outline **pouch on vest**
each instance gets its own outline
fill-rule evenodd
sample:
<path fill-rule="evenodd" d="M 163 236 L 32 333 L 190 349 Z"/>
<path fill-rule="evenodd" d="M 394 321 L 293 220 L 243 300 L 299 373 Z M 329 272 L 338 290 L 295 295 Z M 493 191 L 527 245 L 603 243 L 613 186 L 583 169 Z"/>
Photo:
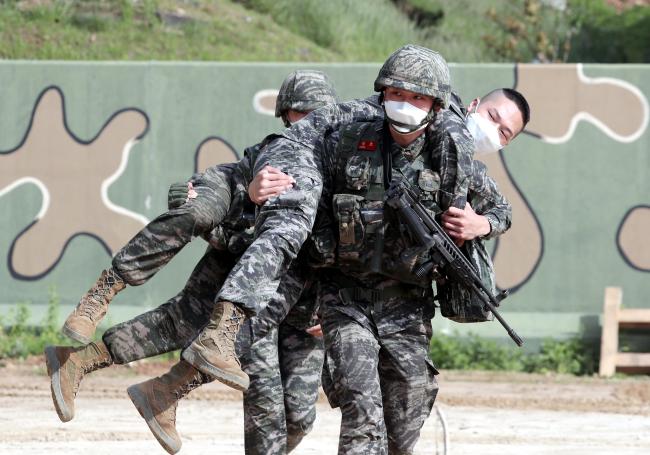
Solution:
<path fill-rule="evenodd" d="M 338 222 L 339 234 L 339 258 L 344 259 L 358 259 L 360 253 L 363 246 L 364 234 L 364 227 L 361 218 L 361 204 L 364 200 L 363 196 L 347 194 L 335 194 L 333 197 L 333 206 L 335 218 Z"/>
<path fill-rule="evenodd" d="M 362 191 L 368 189 L 370 169 L 370 157 L 355 155 L 349 158 L 346 164 L 345 169 L 346 184 L 351 190 Z"/>
<path fill-rule="evenodd" d="M 314 228 L 306 243 L 307 259 L 308 262 L 311 267 L 326 267 L 334 264 L 336 257 L 336 239 L 330 225 L 322 228 Z"/>
<path fill-rule="evenodd" d="M 419 198 L 422 200 L 431 200 L 435 199 L 436 192 L 440 189 L 440 177 L 438 173 L 430 169 L 424 168 L 419 171 L 418 180 L 418 187 L 422 190 Z"/>
<path fill-rule="evenodd" d="M 472 291 L 458 282 L 448 280 L 444 285 L 436 284 L 437 296 L 442 316 L 461 323 L 483 322 L 493 320 L 493 315 L 485 306 L 482 300 Z M 469 261 L 475 268 L 483 284 L 495 295 L 496 291 L 494 269 L 492 261 L 486 249 L 483 241 L 479 239 L 464 242 L 461 249 Z"/>

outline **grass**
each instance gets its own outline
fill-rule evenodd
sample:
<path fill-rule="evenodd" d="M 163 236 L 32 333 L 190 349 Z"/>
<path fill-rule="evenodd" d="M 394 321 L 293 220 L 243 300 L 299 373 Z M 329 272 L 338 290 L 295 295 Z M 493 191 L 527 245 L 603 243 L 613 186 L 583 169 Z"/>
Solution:
<path fill-rule="evenodd" d="M 488 0 L 480 2 L 465 0 L 446 2 L 435 0 L 186 0 L 87 0 L 82 2 L 69 0 L 36 0 L 19 2 L 0 1 L 0 58 L 13 59 L 105 60 L 207 60 L 328 62 L 333 61 L 383 61 L 392 51 L 406 43 L 420 44 L 441 51 L 448 61 L 494 61 L 480 37 L 486 26 L 485 12 L 490 5 L 506 5 L 506 0 Z"/>
<path fill-rule="evenodd" d="M 51 288 L 49 294 L 47 310 L 40 325 L 36 326 L 27 325 L 30 315 L 28 303 L 24 302 L 15 306 L 6 320 L 0 316 L 0 358 L 24 358 L 30 355 L 41 354 L 47 344 L 69 344 L 69 340 L 60 333 L 59 316 L 59 297 L 55 289 Z"/>
<path fill-rule="evenodd" d="M 381 62 L 395 49 L 406 43 L 419 44 L 440 51 L 449 62 L 493 62 L 530 61 L 542 52 L 552 59 L 567 59 L 571 61 L 644 62 L 650 61 L 647 48 L 650 7 L 637 6 L 620 13 L 600 0 L 569 0 L 567 9 L 557 10 L 538 0 L 150 0 L 28 0 L 16 1 L 0 0 L 0 58 L 13 59 L 112 60 L 192 60 L 340 62 Z M 531 4 L 544 10 L 532 15 L 526 14 Z M 562 44 L 569 34 L 572 41 Z"/>
<path fill-rule="evenodd" d="M 272 21 L 269 17 L 225 0 L 194 2 L 151 1 L 99 1 L 77 2 L 54 0 L 34 3 L 20 8 L 12 3 L 0 3 L 0 58 L 11 59 L 110 60 L 227 60 L 250 61 L 328 61 L 337 59 L 336 54 L 286 30 Z M 176 5 L 188 3 L 181 12 Z"/>
<path fill-rule="evenodd" d="M 5 318 L 0 315 L 0 359 L 10 358 L 15 359 L 24 359 L 30 356 L 42 354 L 47 345 L 63 345 L 68 346 L 76 344 L 61 333 L 61 325 L 59 317 L 60 299 L 54 287 L 49 290 L 47 309 L 40 324 L 36 325 L 28 324 L 31 314 L 28 302 L 23 302 L 16 305 Z M 181 357 L 179 352 L 169 352 L 147 359 L 149 361 L 162 361 L 177 360 Z M 99 328 L 112 326 L 109 315 Z M 98 330 L 94 339 L 101 339 L 102 330 Z"/>

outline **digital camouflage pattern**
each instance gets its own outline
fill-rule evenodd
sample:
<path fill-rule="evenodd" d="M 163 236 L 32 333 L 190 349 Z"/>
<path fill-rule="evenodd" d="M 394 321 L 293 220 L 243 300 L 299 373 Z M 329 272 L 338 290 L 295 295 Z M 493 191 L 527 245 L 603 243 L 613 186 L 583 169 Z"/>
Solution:
<path fill-rule="evenodd" d="M 126 361 L 186 346 L 207 321 L 206 313 L 213 307 L 216 290 L 223 281 L 223 275 L 216 276 L 210 271 L 219 272 L 227 270 L 209 262 L 217 261 L 219 252 L 212 250 L 212 254 L 206 254 L 197 267 L 184 291 L 162 307 L 109 330 L 105 342 L 120 352 L 115 356 Z M 193 214 L 182 217 L 169 217 L 169 222 L 158 219 L 125 248 L 115 262 L 123 270 L 129 267 L 134 276 L 140 270 L 141 276 L 131 280 L 133 284 L 141 284 L 163 266 L 195 235 L 202 235 L 216 248 L 237 255 L 251 239 L 243 225 L 220 223 L 225 219 L 220 213 L 199 210 L 201 232 L 188 229 Z M 317 359 L 322 350 L 308 344 L 313 341 L 310 335 L 303 332 L 306 338 L 305 351 L 297 349 L 296 334 L 286 340 L 297 354 L 306 353 L 299 359 L 293 361 L 294 352 L 282 356 L 282 366 L 274 372 L 283 377 L 296 390 L 286 395 L 287 406 L 286 423 L 279 412 L 264 412 L 262 426 L 279 428 L 280 439 L 286 438 L 288 428 L 289 446 L 295 446 L 311 427 L 315 415 L 314 402 L 317 392 L 322 362 Z M 288 312 L 288 307 L 269 297 L 273 287 L 269 286 L 264 293 L 257 287 L 258 298 L 252 306 L 241 305 L 251 314 L 259 313 L 263 305 L 270 300 L 267 311 L 252 321 L 252 341 L 260 341 L 259 346 L 264 350 L 273 331 Z M 220 196 L 224 202 L 233 199 L 228 218 L 233 221 L 244 218 L 247 196 L 238 201 L 238 196 L 245 193 L 246 185 L 253 177 L 253 162 L 265 142 L 246 150 L 244 159 L 234 169 L 232 173 L 243 177 L 244 185 L 239 185 L 241 179 L 232 179 L 229 196 L 222 192 Z M 183 200 L 183 185 L 172 188 L 169 201 L 181 207 L 170 208 L 170 212 L 184 211 L 191 207 L 217 201 L 210 201 L 211 194 L 203 191 L 204 182 L 213 183 L 212 175 L 217 168 L 209 168 L 205 173 L 193 177 L 192 182 L 198 195 L 195 199 Z M 262 407 L 274 400 L 281 402 L 285 399 L 282 387 L 269 388 L 263 379 L 252 382 L 247 406 Z M 173 327 L 175 320 L 187 322 L 188 335 L 176 338 L 169 331 L 161 330 L 157 335 L 154 330 L 157 325 Z M 293 77 L 298 95 L 313 94 L 317 84 L 304 84 L 306 79 Z M 315 370 L 306 376 L 300 387 L 295 387 L 296 376 L 286 368 L 297 368 L 300 364 L 303 377 L 307 370 Z M 163 232 L 165 228 L 176 235 L 180 231 L 180 238 L 165 239 L 150 232 Z M 202 308 L 196 308 L 192 293 L 202 295 L 209 304 Z M 255 345 L 249 350 L 238 341 L 238 348 L 254 357 L 258 354 Z M 302 317 L 298 308 L 292 315 L 292 319 L 312 319 L 312 313 Z M 194 322 L 183 318 L 183 311 L 200 316 Z M 260 439 L 259 435 L 249 433 L 258 429 L 249 426 L 247 439 Z M 287 301 L 286 295 L 281 295 L 287 287 L 285 278 L 277 295 Z M 259 366 L 244 362 L 243 367 L 254 372 Z M 298 290 L 291 301 L 296 302 L 302 287 L 294 286 L 291 290 Z M 168 248 L 155 248 L 152 244 L 157 241 L 164 243 Z M 219 184 L 206 186 L 227 187 L 225 177 Z M 211 285 L 201 279 L 204 275 L 213 281 Z M 245 419 L 253 418 L 247 410 Z M 272 344 L 278 350 L 277 339 Z M 316 361 L 309 361 L 310 355 Z M 202 319 L 200 325 L 195 323 Z"/>
<path fill-rule="evenodd" d="M 442 316 L 446 317 L 454 321 L 463 323 L 482 322 L 493 320 L 493 315 L 478 296 L 468 288 L 456 282 L 449 281 L 442 284 L 436 284 L 437 296 Z M 475 239 L 470 241 L 466 241 L 460 249 L 474 268 L 481 281 L 493 295 L 497 295 L 496 290 L 494 268 L 491 258 L 485 247 L 484 242 L 479 239 Z"/>
<path fill-rule="evenodd" d="M 487 174 L 488 170 L 486 165 L 482 161 L 474 160 L 471 164 L 471 173 L 468 190 L 468 200 L 474 211 L 488 218 L 491 228 L 490 233 L 483 239 L 490 239 L 502 234 L 510 228 L 512 219 L 512 208 L 510 204 L 500 191 L 495 180 Z M 449 110 L 450 114 L 455 114 L 459 120 L 466 121 L 467 110 L 460 97 L 456 92 L 452 92 L 450 102 Z"/>
<path fill-rule="evenodd" d="M 328 278 L 322 282 L 321 302 L 325 340 L 327 352 L 324 376 L 331 378 L 323 384 L 330 403 L 341 408 L 342 419 L 338 453 L 351 455 L 411 453 L 419 436 L 420 430 L 432 407 L 437 393 L 436 371 L 428 358 L 428 347 L 431 334 L 430 322 L 433 314 L 426 311 L 431 295 L 418 298 L 397 297 L 374 303 L 360 299 L 345 303 L 341 301 L 338 290 L 340 286 L 337 277 Z M 358 317 L 350 317 L 347 310 L 352 310 Z"/>
<path fill-rule="evenodd" d="M 281 117 L 289 110 L 293 110 L 301 112 L 309 112 L 330 104 L 334 104 L 338 102 L 338 97 L 332 83 L 327 75 L 321 71 L 311 70 L 296 70 L 289 74 L 284 80 L 281 86 L 276 100 L 275 113 L 275 117 Z"/>
<path fill-rule="evenodd" d="M 377 95 L 364 100 L 357 100 L 324 107 L 313 112 L 272 140 L 259 153 L 253 166 L 247 164 L 257 173 L 268 163 L 296 179 L 295 187 L 282 196 L 272 198 L 260 208 L 256 221 L 256 238 L 234 268 L 219 295 L 219 299 L 231 301 L 245 307 L 260 306 L 257 288 L 272 289 L 277 286 L 280 277 L 297 254 L 312 228 L 320 200 L 327 201 L 333 190 L 326 187 L 323 192 L 323 172 L 327 172 L 325 168 L 332 165 L 322 148 L 324 135 L 339 128 L 342 124 L 357 120 L 370 120 L 384 117 Z M 435 127 L 430 128 L 431 141 L 439 148 L 441 186 L 453 188 L 448 197 L 448 205 L 464 208 L 471 169 L 471 158 L 473 151 L 473 141 L 461 118 L 444 110 L 436 116 Z"/>
<path fill-rule="evenodd" d="M 252 238 L 253 215 L 254 209 L 247 195 L 247 187 L 248 183 L 240 165 L 235 163 L 215 166 L 190 178 L 198 197 L 187 200 L 184 204 L 172 208 L 152 221 L 133 237 L 114 257 L 112 262 L 113 268 L 124 280 L 127 284 L 135 286 L 143 284 L 169 262 L 183 247 L 197 236 L 201 236 L 217 249 L 229 251 L 234 254 L 239 254 L 244 250 Z M 269 288 L 267 293 L 260 292 L 260 298 L 252 305 L 240 304 L 241 308 L 250 316 L 259 312 L 276 288 Z M 175 194 L 169 196 L 171 202 L 177 203 L 179 196 Z M 172 189 L 177 192 L 181 189 L 175 185 Z"/>
<path fill-rule="evenodd" d="M 395 87 L 429 96 L 440 100 L 443 108 L 447 108 L 450 102 L 451 82 L 448 65 L 444 58 L 438 53 L 425 47 L 410 44 L 400 48 L 390 55 L 380 70 L 374 84 L 375 91 L 381 91 L 383 87 Z"/>
<path fill-rule="evenodd" d="M 485 216 L 489 221 L 491 228 L 490 233 L 482 238 L 478 238 L 464 243 L 461 249 L 470 262 L 475 268 L 484 285 L 495 295 L 497 291 L 494 267 L 491 257 L 485 246 L 484 239 L 494 238 L 506 232 L 511 227 L 512 213 L 511 206 L 499 190 L 494 180 L 488 176 L 486 167 L 481 161 L 474 161 L 468 201 L 476 213 Z M 436 284 L 437 293 L 442 316 L 446 317 L 457 322 L 481 322 L 493 320 L 493 316 L 477 295 L 455 281 L 442 284 Z"/>
<path fill-rule="evenodd" d="M 303 328 L 297 328 L 286 321 L 303 321 L 313 319 L 315 295 L 306 295 L 308 300 L 290 311 L 291 303 L 297 300 L 305 283 L 300 273 L 288 275 L 281 283 L 279 292 L 283 302 L 273 302 L 257 316 L 246 321 L 239 334 L 236 347 L 243 369 L 250 377 L 250 387 L 244 395 L 244 411 L 246 452 L 253 454 L 282 454 L 287 452 L 287 447 L 294 448 L 311 429 L 315 418 L 315 403 L 317 399 L 323 353 L 322 341 L 306 333 Z M 212 311 L 217 290 L 236 260 L 235 255 L 209 247 L 195 268 L 183 291 L 159 307 L 113 327 L 105 332 L 103 340 L 116 363 L 122 364 L 184 348 L 194 339 L 207 322 Z M 287 320 L 278 327 L 278 322 L 284 319 L 288 312 Z M 206 374 L 203 383 L 212 381 Z"/>
<path fill-rule="evenodd" d="M 327 371 L 333 393 L 329 400 L 341 408 L 342 417 L 339 453 L 357 454 L 410 453 L 418 438 L 421 426 L 429 413 L 435 397 L 435 370 L 428 363 L 428 349 L 431 333 L 430 320 L 433 316 L 431 279 L 415 277 L 410 268 L 400 274 L 393 272 L 402 258 L 400 253 L 412 246 L 403 236 L 400 222 L 383 203 L 383 198 L 376 202 L 363 182 L 378 180 L 377 174 L 356 172 L 348 166 L 356 166 L 358 155 L 345 153 L 346 143 L 343 138 L 356 131 L 371 131 L 373 135 L 350 136 L 357 140 L 376 142 L 378 148 L 372 152 L 381 155 L 383 129 L 388 127 L 386 122 L 354 122 L 328 134 L 324 141 L 327 185 L 335 195 L 333 201 L 341 200 L 340 196 L 356 196 L 360 202 L 354 210 L 361 211 L 376 205 L 383 210 L 383 244 L 381 270 L 371 272 L 369 258 L 375 250 L 376 242 L 367 227 L 357 254 L 344 263 L 339 254 L 340 266 L 344 272 L 332 270 L 318 276 L 321 283 L 321 308 L 327 353 Z M 420 188 L 428 207 L 438 212 L 442 209 L 436 206 L 439 179 L 434 179 L 434 165 L 440 163 L 441 148 L 436 146 L 440 137 L 432 128 L 405 148 L 392 142 L 389 147 L 392 160 L 392 176 L 399 175 Z M 339 233 L 349 221 L 339 217 Z M 332 211 L 336 214 L 338 210 L 334 201 Z M 422 175 L 433 178 L 423 180 Z"/>
<path fill-rule="evenodd" d="M 280 196 L 272 198 L 260 207 L 255 224 L 255 239 L 234 268 L 219 295 L 219 299 L 226 300 L 248 307 L 261 305 L 258 289 L 276 289 L 280 278 L 287 271 L 289 264 L 297 255 L 313 226 L 322 191 L 323 182 L 320 144 L 325 131 L 356 118 L 373 118 L 381 114 L 381 108 L 377 102 L 377 96 L 369 100 L 355 101 L 323 107 L 313 112 L 272 140 L 254 157 L 242 160 L 239 165 L 252 169 L 251 175 L 257 174 L 267 163 L 292 176 L 296 181 L 294 188 Z"/>
<path fill-rule="evenodd" d="M 109 349 L 116 363 L 120 364 L 142 359 L 185 348 L 207 323 L 214 307 L 216 295 L 220 284 L 225 280 L 237 257 L 226 252 L 209 247 L 193 271 L 182 291 L 158 307 L 112 327 L 104 333 L 103 340 Z"/>
<path fill-rule="evenodd" d="M 196 175 L 193 179 L 195 190 L 198 194 L 197 198 L 191 199 L 179 207 L 172 208 L 149 223 L 128 242 L 114 257 L 112 263 L 113 267 L 128 284 L 134 286 L 143 284 L 163 267 L 188 243 L 195 237 L 211 232 L 226 216 L 229 211 L 232 193 L 231 184 L 231 177 L 237 166 L 229 164 L 212 167 L 202 174 Z"/>
<path fill-rule="evenodd" d="M 319 394 L 319 389 L 324 353 L 324 344 L 322 338 L 312 336 L 303 329 L 292 326 L 288 321 L 279 326 L 280 371 L 282 375 L 286 419 L 287 425 L 287 452 L 292 451 L 312 429 L 316 418 L 316 404 Z"/>
<path fill-rule="evenodd" d="M 469 188 L 468 197 L 468 201 L 475 212 L 484 216 L 488 219 L 491 227 L 490 233 L 482 238 L 487 239 L 494 238 L 504 233 L 511 227 L 512 221 L 512 208 L 510 204 L 500 191 L 495 181 L 487 174 L 488 170 L 485 164 L 476 160 L 472 162 L 472 171 Z"/>
<path fill-rule="evenodd" d="M 322 342 L 287 322 L 279 330 L 277 325 L 285 319 L 292 321 L 313 321 L 315 295 L 307 296 L 294 310 L 290 310 L 301 294 L 306 281 L 300 268 L 295 267 L 281 282 L 278 292 L 258 316 L 247 321 L 237 340 L 237 348 L 244 371 L 251 375 L 251 384 L 244 398 L 246 453 L 286 454 L 286 446 L 295 447 L 312 427 L 315 416 L 315 402 L 317 398 L 322 364 Z M 218 249 L 210 246 L 195 268 L 182 292 L 157 308 L 111 328 L 105 333 L 103 338 L 116 363 L 125 363 L 184 348 L 194 339 L 207 322 L 214 307 L 216 294 L 239 255 L 232 248 Z M 242 206 L 235 195 L 229 214 L 220 226 L 230 239 L 239 234 L 232 228 Z M 278 329 L 284 337 L 278 343 Z"/>
<path fill-rule="evenodd" d="M 243 370 L 250 376 L 251 384 L 244 397 L 245 450 L 247 454 L 284 454 L 294 449 L 313 426 L 316 414 L 315 404 L 317 400 L 320 382 L 320 375 L 323 362 L 323 340 L 312 336 L 301 328 L 297 328 L 285 321 L 270 328 L 264 337 L 257 336 L 256 324 L 260 318 L 256 317 L 243 327 L 238 338 L 238 348 Z"/>
<path fill-rule="evenodd" d="M 271 142 L 260 152 L 254 167 L 257 172 L 268 163 L 293 177 L 297 183 L 293 189 L 281 196 L 271 199 L 260 209 L 256 224 L 256 239 L 244 254 L 220 292 L 220 299 L 238 302 L 257 300 L 256 290 L 260 284 L 265 288 L 278 280 L 298 253 L 314 223 L 319 202 L 328 201 L 334 190 L 330 176 L 335 160 L 328 156 L 323 146 L 324 137 L 329 132 L 337 130 L 344 123 L 360 119 L 371 120 L 382 115 L 381 107 L 377 103 L 377 98 L 325 107 L 315 111 Z M 471 169 L 472 142 L 463 120 L 443 112 L 437 116 L 437 126 L 428 136 L 437 149 L 431 152 L 439 156 L 439 171 L 441 183 L 453 189 L 448 199 L 449 204 L 464 208 Z M 347 407 L 342 404 L 343 417 L 340 447 L 347 452 L 351 446 L 345 442 L 349 438 L 357 453 L 381 453 L 374 450 L 383 444 L 377 441 L 368 426 L 357 432 L 362 421 L 360 409 L 370 410 L 378 404 L 371 401 L 347 402 Z M 400 440 L 390 443 L 397 446 L 414 444 L 424 419 L 414 419 L 409 417 L 409 422 L 415 422 L 416 431 L 406 431 L 394 436 Z M 378 280 L 388 287 L 392 283 L 383 276 L 360 282 L 365 288 L 375 289 Z M 351 384 L 347 372 L 338 369 L 331 375 L 334 383 Z M 392 430 L 402 431 L 404 415 L 389 416 Z M 422 365 L 426 365 L 427 337 L 422 345 L 409 344 L 411 349 L 419 349 L 424 353 L 420 358 Z M 410 316 L 401 313 L 388 320 L 399 321 L 393 327 L 404 327 L 399 318 Z M 378 384 L 378 370 L 370 365 L 372 374 Z M 416 413 L 429 413 L 421 406 L 416 408 Z M 354 305 L 341 305 L 336 308 L 352 308 Z M 428 375 L 418 375 L 419 382 Z M 355 363 L 355 369 L 364 363 Z M 350 389 L 357 390 L 355 383 Z M 389 404 L 387 410 L 395 409 Z"/>

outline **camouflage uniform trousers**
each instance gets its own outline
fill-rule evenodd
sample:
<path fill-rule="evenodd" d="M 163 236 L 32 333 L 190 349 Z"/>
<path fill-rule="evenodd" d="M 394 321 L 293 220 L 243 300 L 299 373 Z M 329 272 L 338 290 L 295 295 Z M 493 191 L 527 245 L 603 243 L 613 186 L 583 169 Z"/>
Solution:
<path fill-rule="evenodd" d="M 237 339 L 241 345 L 248 336 L 252 341 L 248 349 L 243 351 L 240 357 L 244 371 L 249 375 L 251 382 L 248 390 L 244 394 L 245 451 L 247 455 L 265 455 L 276 454 L 280 455 L 291 452 L 312 428 L 316 415 L 315 404 L 319 394 L 320 377 L 323 361 L 323 343 L 322 339 L 311 336 L 303 328 L 297 328 L 286 322 L 276 326 L 261 337 L 255 336 L 255 323 L 258 318 L 253 318 L 250 325 L 242 329 L 243 334 Z"/>
<path fill-rule="evenodd" d="M 157 308 L 139 315 L 132 319 L 113 326 L 104 333 L 103 340 L 108 347 L 116 363 L 120 364 L 158 355 L 184 348 L 189 345 L 208 322 L 215 305 L 217 293 L 237 260 L 238 255 L 209 247 L 194 269 L 182 291 Z M 299 298 L 305 283 L 303 275 L 294 268 L 282 280 L 279 290 L 260 314 L 256 326 L 257 336 L 262 337 L 282 321 Z M 244 349 L 238 339 L 238 351 Z"/>
<path fill-rule="evenodd" d="M 269 164 L 292 176 L 296 181 L 296 186 L 285 194 L 270 199 L 260 208 L 255 227 L 256 239 L 244 254 L 227 279 L 218 296 L 219 300 L 228 300 L 247 309 L 260 304 L 257 289 L 261 286 L 266 289 L 276 287 L 313 227 L 321 195 L 327 199 L 333 188 L 328 188 L 326 175 L 331 172 L 329 160 L 323 148 L 323 137 L 328 131 L 332 131 L 351 121 L 375 119 L 384 115 L 376 95 L 363 100 L 357 100 L 324 107 L 315 111 L 283 132 L 281 137 L 273 138 L 255 158 L 253 175 Z M 455 114 L 449 114 L 444 111 L 437 117 L 434 141 L 441 156 L 441 178 L 446 187 L 453 188 L 452 201 L 455 206 L 464 208 L 471 169 L 471 159 L 473 152 L 473 142 L 462 120 Z"/>
<path fill-rule="evenodd" d="M 326 351 L 323 386 L 333 407 L 340 407 L 342 416 L 338 453 L 351 455 L 362 454 L 412 454 L 421 429 L 433 406 L 438 388 L 435 378 L 437 372 L 427 355 L 431 334 L 431 297 L 394 297 L 382 302 L 342 301 L 338 291 L 342 286 L 330 286 L 321 293 L 321 308 Z"/>
<path fill-rule="evenodd" d="M 278 321 L 284 320 L 292 303 L 297 301 L 304 285 L 302 273 L 291 273 L 283 280 L 278 298 L 282 300 L 268 306 L 256 317 L 248 320 L 237 338 L 237 351 L 244 369 L 251 377 L 249 392 L 244 396 L 245 439 L 248 453 L 286 453 L 288 447 L 295 447 L 313 426 L 323 352 L 322 341 L 288 324 L 284 324 L 278 330 Z M 236 255 L 208 247 L 182 291 L 159 307 L 112 327 L 104 333 L 103 339 L 116 363 L 122 364 L 182 349 L 190 343 L 209 320 L 218 290 L 237 259 Z M 212 379 L 205 376 L 203 381 L 208 382 Z"/>
<path fill-rule="evenodd" d="M 207 323 L 214 307 L 216 294 L 238 257 L 209 247 L 193 271 L 182 291 L 158 307 L 112 327 L 104 333 L 103 340 L 111 353 L 115 363 L 122 364 L 185 348 Z"/>
<path fill-rule="evenodd" d="M 191 199 L 181 206 L 170 210 L 154 219 L 131 239 L 113 258 L 112 266 L 127 284 L 134 286 L 143 284 L 162 268 L 188 243 L 196 236 L 208 234 L 227 216 L 231 203 L 231 180 L 237 169 L 236 164 L 214 166 L 192 178 L 194 188 L 198 195 L 195 199 Z M 256 310 L 248 308 L 244 310 Z"/>

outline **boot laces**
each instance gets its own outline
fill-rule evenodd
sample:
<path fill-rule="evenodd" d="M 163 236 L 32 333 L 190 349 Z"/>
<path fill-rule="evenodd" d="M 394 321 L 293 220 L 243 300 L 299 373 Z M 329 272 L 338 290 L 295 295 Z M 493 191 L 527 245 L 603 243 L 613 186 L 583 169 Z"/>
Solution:
<path fill-rule="evenodd" d="M 123 283 L 123 280 L 116 273 L 112 268 L 107 270 L 105 275 L 98 280 L 91 290 L 91 296 L 97 299 L 101 299 L 109 293 L 110 293 L 115 285 Z"/>
<path fill-rule="evenodd" d="M 193 378 L 192 380 L 183 384 L 177 389 L 173 390 L 172 392 L 175 398 L 174 404 L 166 410 L 166 414 L 170 414 L 167 416 L 175 427 L 176 414 L 175 410 L 178 404 L 178 402 L 190 392 L 202 384 L 201 379 Z"/>
<path fill-rule="evenodd" d="M 102 313 L 106 294 L 107 295 L 113 291 L 113 287 L 124 282 L 115 272 L 112 268 L 107 270 L 105 274 L 96 282 L 89 292 L 89 298 L 85 298 L 85 305 L 81 305 L 79 309 L 80 314 L 94 321 L 97 315 Z"/>
<path fill-rule="evenodd" d="M 235 354 L 235 343 L 239 328 L 244 318 L 235 306 L 225 321 L 220 321 L 222 330 L 215 330 L 211 331 L 211 337 L 215 345 L 223 351 L 223 354 L 238 360 Z M 220 342 L 224 338 L 229 342 L 226 344 Z"/>
<path fill-rule="evenodd" d="M 86 317 L 93 321 L 95 321 L 97 315 L 102 313 L 103 309 L 103 304 L 93 298 L 88 298 L 90 299 L 85 299 L 84 305 L 80 305 L 78 309 L 78 313 L 82 316 Z M 94 293 L 92 297 L 95 297 Z"/>
<path fill-rule="evenodd" d="M 192 380 L 183 384 L 177 389 L 173 391 L 174 394 L 177 401 L 183 398 L 190 392 L 202 384 L 201 379 L 193 378 Z"/>
<path fill-rule="evenodd" d="M 73 396 L 76 397 L 82 378 L 87 374 L 92 372 L 100 368 L 107 366 L 109 362 L 105 360 L 99 359 L 95 359 L 87 362 L 86 361 L 82 361 L 78 368 L 75 369 L 74 375 L 73 392 Z"/>

